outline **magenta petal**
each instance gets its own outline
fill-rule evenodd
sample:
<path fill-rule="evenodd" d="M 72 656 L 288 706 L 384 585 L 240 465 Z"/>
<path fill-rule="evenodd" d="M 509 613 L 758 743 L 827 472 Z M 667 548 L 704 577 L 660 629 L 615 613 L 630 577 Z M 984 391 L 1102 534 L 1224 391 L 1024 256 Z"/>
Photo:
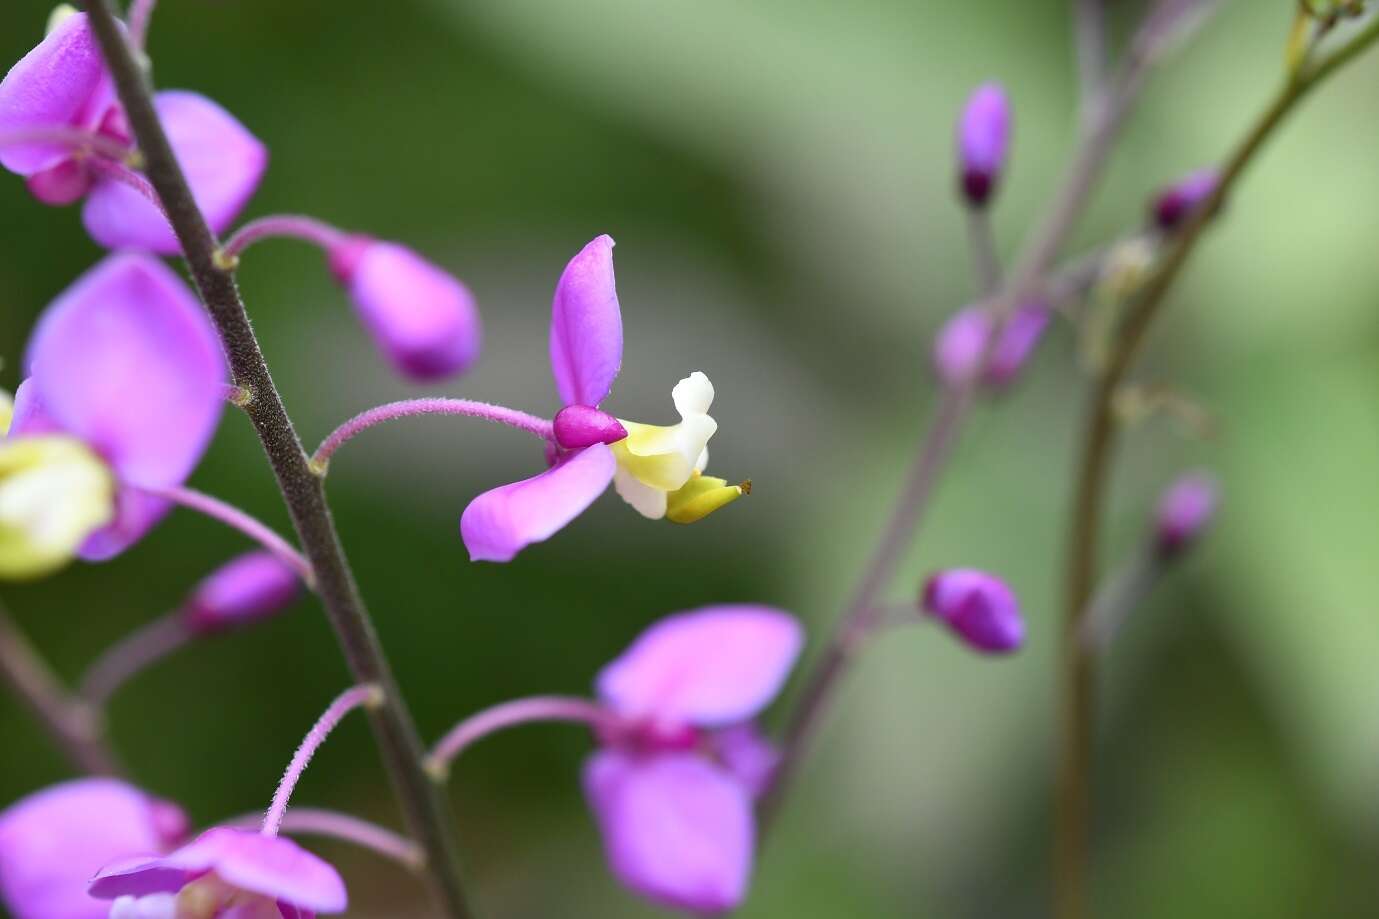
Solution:
<path fill-rule="evenodd" d="M 744 898 L 752 868 L 755 831 L 750 801 L 745 789 L 724 772 L 696 754 L 668 754 L 639 759 L 618 752 L 604 751 L 592 756 L 584 768 L 584 790 L 601 829 L 611 869 L 623 884 L 664 905 L 709 916 L 735 909 Z"/>
<path fill-rule="evenodd" d="M 107 779 L 85 779 L 57 785 L 27 797 L 0 814 L 0 899 L 15 919 L 105 919 L 110 907 L 87 894 L 87 882 L 101 867 L 115 859 L 139 855 L 148 857 L 164 850 L 169 841 L 167 830 L 177 828 L 179 811 L 124 783 Z"/>
<path fill-rule="evenodd" d="M 165 500 L 132 488 L 119 488 L 116 493 L 114 521 L 90 535 L 78 550 L 79 557 L 88 562 L 101 562 L 114 558 L 138 541 L 164 518 L 173 506 Z"/>
<path fill-rule="evenodd" d="M 587 448 L 561 461 L 554 467 L 534 477 L 493 489 L 480 495 L 471 502 L 462 515 L 461 532 L 472 561 L 508 562 L 525 546 L 548 539 L 586 509 L 610 485 L 616 466 L 616 461 L 609 447 L 599 444 Z"/>
<path fill-rule="evenodd" d="M 591 242 L 567 265 L 557 285 L 554 297 L 550 341 L 550 358 L 558 392 L 564 403 L 596 407 L 607 396 L 621 365 L 623 345 L 621 317 L 616 291 L 612 253 L 615 241 L 603 234 Z"/>
<path fill-rule="evenodd" d="M 478 358 L 481 342 L 480 318 L 470 291 L 452 276 L 401 245 L 373 241 L 360 249 L 341 275 L 365 325 L 394 366 L 405 375 L 419 381 L 439 380 L 464 372 Z"/>
<path fill-rule="evenodd" d="M 25 379 L 17 388 L 14 395 L 13 415 L 9 432 L 9 437 L 30 436 L 55 433 L 60 433 L 62 428 L 44 409 L 32 379 Z"/>
<path fill-rule="evenodd" d="M 748 722 L 722 729 L 714 737 L 714 751 L 723 765 L 750 793 L 754 798 L 765 793 L 768 788 L 781 760 L 781 752 L 762 735 L 754 723 Z"/>
<path fill-rule="evenodd" d="M 48 415 L 67 432 L 87 442 L 109 462 L 123 480 L 136 485 L 162 486 L 180 484 L 195 466 L 214 431 L 224 405 L 225 363 L 219 340 L 206 314 L 180 279 L 162 263 L 145 255 L 112 255 L 77 281 L 45 310 L 28 349 L 28 363 L 36 393 Z"/>
<path fill-rule="evenodd" d="M 225 882 L 240 889 L 281 900 L 301 910 L 331 913 L 342 912 L 348 904 L 344 882 L 332 866 L 288 839 L 228 828 L 214 828 L 202 834 L 198 839 L 163 858 L 113 864 L 100 871 L 90 886 L 91 895 L 106 899 L 174 890 L 197 876 L 212 871 Z"/>
<path fill-rule="evenodd" d="M 630 719 L 651 718 L 663 724 L 690 724 L 706 727 L 730 725 L 754 717 L 779 691 L 801 649 L 804 635 L 796 619 L 779 609 L 751 605 L 723 605 L 669 616 L 648 629 L 618 658 L 600 672 L 597 682 L 598 695 L 619 714 Z"/>
<path fill-rule="evenodd" d="M 0 84 L 0 132 L 39 126 L 78 126 L 89 113 L 89 106 L 101 83 L 103 66 L 101 55 L 88 26 L 85 13 L 69 17 L 13 67 Z M 27 176 L 51 166 L 70 155 L 68 149 L 61 146 L 36 144 L 0 148 L 0 165 L 13 172 Z"/>
<path fill-rule="evenodd" d="M 257 188 L 267 165 L 268 151 L 236 118 L 210 99 L 191 92 L 171 91 L 159 93 L 154 101 L 196 200 L 213 231 L 219 233 L 227 229 Z M 172 255 L 182 251 L 166 219 L 158 209 L 135 190 L 115 180 L 99 180 L 87 198 L 83 216 L 88 232 L 98 243 L 109 248 L 136 248 Z"/>

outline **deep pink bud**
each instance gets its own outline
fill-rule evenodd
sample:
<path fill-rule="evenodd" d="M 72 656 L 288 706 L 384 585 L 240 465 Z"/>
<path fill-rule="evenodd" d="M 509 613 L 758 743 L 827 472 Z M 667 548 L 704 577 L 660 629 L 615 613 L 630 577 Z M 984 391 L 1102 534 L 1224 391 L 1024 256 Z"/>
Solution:
<path fill-rule="evenodd" d="M 41 203 L 52 206 L 66 206 L 76 202 L 85 196 L 91 187 L 92 181 L 90 173 L 85 166 L 76 160 L 68 158 L 48 168 L 30 175 L 26 180 L 27 187 L 33 196 Z"/>
<path fill-rule="evenodd" d="M 1154 223 L 1164 232 L 1171 232 L 1183 226 L 1215 191 L 1219 181 L 1219 172 L 1213 168 L 1206 168 L 1194 172 L 1161 191 L 1151 204 L 1151 215 Z"/>
<path fill-rule="evenodd" d="M 449 378 L 466 370 L 478 356 L 481 342 L 481 324 L 472 293 L 457 279 L 403 246 L 362 237 L 353 237 L 329 251 L 332 272 L 347 289 L 364 323 L 388 358 L 401 373 L 419 382 Z"/>
<path fill-rule="evenodd" d="M 989 310 L 973 305 L 953 315 L 936 336 L 933 353 L 935 369 L 940 379 L 947 385 L 954 386 L 967 382 L 977 372 L 991 328 L 992 319 Z M 1006 325 L 992 353 L 982 382 L 994 387 L 1005 386 L 1015 378 L 1032 353 L 1048 323 L 1049 311 L 1042 303 L 1031 303 L 1019 308 Z"/>
<path fill-rule="evenodd" d="M 926 583 L 923 594 L 923 608 L 949 627 L 951 631 L 974 649 L 986 653 L 1001 654 L 1016 651 L 1023 643 L 1025 630 L 1017 598 L 1011 589 L 997 577 L 975 569 L 948 569 L 934 574 Z"/>
<path fill-rule="evenodd" d="M 199 634 L 210 634 L 253 623 L 273 616 L 290 606 L 301 593 L 301 583 L 295 571 L 276 556 L 266 551 L 253 551 L 235 558 L 218 569 L 197 586 L 183 610 L 184 621 L 191 630 Z"/>
<path fill-rule="evenodd" d="M 628 433 L 622 424 L 614 417 L 595 408 L 581 405 L 569 405 L 556 414 L 553 424 L 556 441 L 565 449 L 579 449 L 598 444 L 613 444 L 626 438 Z"/>
<path fill-rule="evenodd" d="M 1176 556 L 1188 547 L 1210 523 L 1218 504 L 1218 490 L 1213 478 L 1203 473 L 1189 473 L 1179 478 L 1162 493 L 1158 504 L 1156 518 L 1156 542 L 1159 553 L 1162 557 Z"/>
<path fill-rule="evenodd" d="M 1007 96 L 1002 86 L 994 82 L 982 85 L 970 96 L 958 122 L 957 140 L 961 190 L 967 202 L 974 207 L 984 207 L 998 186 L 1007 158 L 1011 125 L 1011 111 Z"/>

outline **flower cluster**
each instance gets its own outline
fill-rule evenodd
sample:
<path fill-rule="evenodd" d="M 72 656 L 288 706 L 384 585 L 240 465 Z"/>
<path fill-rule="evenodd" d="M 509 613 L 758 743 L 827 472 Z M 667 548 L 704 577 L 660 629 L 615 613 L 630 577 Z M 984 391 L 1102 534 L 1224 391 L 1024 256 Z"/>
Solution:
<path fill-rule="evenodd" d="M 54 15 L 45 38 L 0 80 L 0 165 L 23 178 L 36 200 L 52 206 L 82 202 L 85 228 L 109 253 L 46 306 L 23 353 L 19 387 L 0 396 L 0 580 L 41 579 L 75 561 L 112 560 L 146 536 L 174 506 L 198 511 L 238 530 L 260 545 L 217 566 L 172 613 L 137 630 L 99 657 L 78 689 L 35 706 L 69 745 L 101 745 L 100 716 L 117 687 L 190 642 L 263 623 L 310 590 L 356 630 L 347 641 L 360 683 L 333 701 L 295 754 L 260 826 L 225 820 L 193 837 L 182 809 L 119 779 L 98 775 L 39 790 L 0 813 L 0 900 L 17 919 L 308 919 L 347 908 L 345 882 L 333 867 L 280 833 L 311 830 L 347 839 L 419 868 L 434 854 L 396 834 L 332 811 L 288 812 L 297 781 L 331 730 L 354 708 L 371 708 L 401 752 L 401 796 L 423 797 L 417 839 L 432 842 L 441 820 L 425 778 L 443 781 L 467 746 L 499 729 L 544 720 L 588 725 L 596 747 L 583 765 L 582 786 L 616 880 L 657 904 L 701 915 L 727 914 L 745 902 L 755 861 L 759 804 L 778 791 L 843 667 L 888 621 L 884 597 L 969 398 L 1013 385 L 1057 316 L 1116 261 L 996 295 L 1000 277 L 988 277 L 987 298 L 952 315 L 929 351 L 950 415 L 941 414 L 874 562 L 779 744 L 757 722 L 781 692 L 804 648 L 804 628 L 787 611 L 755 604 L 716 605 L 674 614 L 652 625 L 598 674 L 591 699 L 549 696 L 512 700 L 463 719 L 419 762 L 406 708 L 388 694 L 388 667 L 365 612 L 339 600 L 355 590 L 323 504 L 305 525 L 293 497 L 319 498 L 332 458 L 343 444 L 377 423 L 415 415 L 465 416 L 506 424 L 538 438 L 544 469 L 473 496 L 460 516 L 460 537 L 471 561 L 505 562 L 555 535 L 611 487 L 642 518 L 692 524 L 749 494 L 752 485 L 707 475 L 715 388 L 703 370 L 691 370 L 670 389 L 676 422 L 662 426 L 619 418 L 606 408 L 622 368 L 624 339 L 610 235 L 599 235 L 570 259 L 554 286 L 548 359 L 560 408 L 550 418 L 468 399 L 428 397 L 376 406 L 345 422 L 308 459 L 285 417 L 273 447 L 287 446 L 305 484 L 281 482 L 303 540 L 301 549 L 237 508 L 187 487 L 231 402 L 251 409 L 263 395 L 248 387 L 244 353 L 259 350 L 216 310 L 219 326 L 162 256 L 188 254 L 193 265 L 233 275 L 251 247 L 270 239 L 290 238 L 317 246 L 384 361 L 409 382 L 453 380 L 480 360 L 483 331 L 475 297 L 463 282 L 407 247 L 300 215 L 267 216 L 242 225 L 222 244 L 175 227 L 136 140 L 165 132 L 164 167 L 184 172 L 192 202 L 215 236 L 232 229 L 267 170 L 268 148 L 226 110 L 200 94 L 178 91 L 153 95 L 153 125 L 112 64 L 111 47 L 140 53 L 153 2 L 135 0 L 128 25 L 63 8 Z M 1016 592 L 998 575 L 968 566 L 936 571 L 898 612 L 902 623 L 937 622 L 971 652 L 1007 656 L 1023 647 L 1027 631 Z M 993 82 L 977 89 L 958 118 L 958 190 L 976 229 L 985 227 L 1010 158 L 1012 106 L 1005 89 Z M 1219 206 L 1221 177 L 1204 169 L 1155 196 L 1148 223 L 1125 243 L 1152 265 L 1165 245 L 1190 236 Z M 1216 489 L 1209 477 L 1179 479 L 1159 501 L 1148 542 L 1154 573 L 1198 540 L 1216 511 Z M 1113 635 L 1128 592 L 1112 590 L 1096 634 Z M 118 774 L 111 755 L 89 771 Z"/>

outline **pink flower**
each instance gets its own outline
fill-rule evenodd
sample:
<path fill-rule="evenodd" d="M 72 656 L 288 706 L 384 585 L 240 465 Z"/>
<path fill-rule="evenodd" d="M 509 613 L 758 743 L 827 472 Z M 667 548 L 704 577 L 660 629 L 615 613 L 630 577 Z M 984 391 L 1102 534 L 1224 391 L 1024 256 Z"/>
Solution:
<path fill-rule="evenodd" d="M 730 485 L 724 480 L 701 475 L 707 462 L 707 444 L 718 425 L 708 413 L 714 397 L 713 385 L 698 370 L 676 384 L 671 395 L 681 423 L 670 426 L 637 424 L 612 417 L 599 408 L 620 371 L 623 335 L 612 260 L 613 240 L 605 234 L 590 242 L 567 266 L 558 283 L 554 297 L 549 351 L 556 386 L 564 407 L 554 420 L 554 443 L 548 457 L 551 468 L 536 476 L 491 490 L 473 500 L 462 515 L 461 533 L 472 560 L 509 561 L 524 547 L 548 538 L 585 510 L 612 482 L 621 497 L 645 517 L 692 523 L 750 491 L 749 483 Z"/>
<path fill-rule="evenodd" d="M 602 831 L 611 868 L 624 884 L 663 904 L 703 914 L 719 914 L 735 908 L 743 901 L 752 867 L 755 843 L 753 802 L 774 769 L 775 753 L 749 723 L 777 694 L 801 650 L 802 634 L 797 622 L 785 612 L 763 607 L 721 606 L 670 616 L 648 630 L 598 675 L 599 700 L 614 719 L 603 731 L 603 749 L 590 758 L 584 768 L 584 788 Z"/>
<path fill-rule="evenodd" d="M 971 306 L 957 312 L 943 325 L 935 339 L 933 351 L 934 368 L 941 381 L 950 386 L 960 385 L 976 374 L 991 330 L 992 318 L 989 310 L 979 306 Z M 1018 309 L 1006 324 L 993 350 L 982 381 L 987 386 L 1002 387 L 1014 380 L 1031 356 L 1048 324 L 1049 310 L 1041 303 L 1030 303 Z"/>
<path fill-rule="evenodd" d="M 90 884 L 90 896 L 116 901 L 109 909 L 109 919 L 310 919 L 319 913 L 341 913 L 348 905 L 344 882 L 331 865 L 286 838 L 222 827 L 209 830 L 189 844 L 165 856 L 153 858 L 128 858 L 103 867 Z"/>
<path fill-rule="evenodd" d="M 1155 540 L 1158 553 L 1165 558 L 1177 556 L 1193 544 L 1207 528 L 1215 515 L 1219 499 L 1218 488 L 1214 479 L 1205 473 L 1198 472 L 1184 475 L 1172 483 L 1161 495 L 1156 509 Z"/>
<path fill-rule="evenodd" d="M 273 616 L 290 606 L 302 593 L 302 584 L 297 572 L 275 554 L 257 549 L 241 555 L 224 564 L 198 584 L 182 612 L 183 621 L 195 634 L 206 635 L 248 625 Z"/>
<path fill-rule="evenodd" d="M 979 86 L 969 98 L 960 117 L 957 130 L 957 143 L 961 190 L 968 203 L 975 208 L 984 207 L 998 186 L 1008 157 L 1012 115 L 1009 100 L 1003 87 L 995 82 Z"/>
<path fill-rule="evenodd" d="M 952 632 L 972 649 L 989 654 L 1004 654 L 1014 652 L 1023 645 L 1025 628 L 1015 593 L 1001 579 L 977 569 L 948 569 L 935 574 L 926 583 L 923 595 L 923 608 L 937 619 L 945 623 Z"/>
<path fill-rule="evenodd" d="M 752 868 L 755 844 L 754 798 L 764 792 L 778 763 L 778 752 L 757 732 L 753 720 L 778 694 L 801 649 L 803 634 L 795 619 L 781 610 L 749 604 L 708 607 L 667 617 L 647 630 L 597 677 L 598 702 L 560 697 L 539 697 L 512 701 L 479 713 L 459 724 L 442 739 L 428 760 L 428 770 L 440 777 L 460 751 L 496 730 L 537 721 L 572 721 L 592 724 L 602 748 L 585 763 L 582 783 L 602 833 L 612 871 L 623 884 L 661 904 L 711 916 L 734 909 L 744 899 Z"/>
<path fill-rule="evenodd" d="M 142 537 L 168 510 L 166 502 L 150 497 L 138 488 L 181 484 L 199 461 L 213 434 L 224 405 L 225 362 L 220 342 L 207 316 L 183 282 L 168 268 L 152 257 L 128 254 L 108 257 L 55 300 L 41 317 L 27 350 L 28 377 L 16 393 L 15 413 L 7 439 L 0 440 L 0 533 L 0 575 L 42 574 L 76 553 L 90 561 L 111 558 Z"/>
<path fill-rule="evenodd" d="M 181 842 L 187 830 L 186 818 L 175 805 L 155 799 L 127 784 L 111 779 L 83 779 L 54 786 L 27 797 L 0 814 L 0 899 L 16 919 L 106 919 L 110 907 L 87 894 L 88 881 L 101 867 L 115 859 L 166 851 Z"/>
<path fill-rule="evenodd" d="M 22 142 L 0 148 L 0 165 L 26 178 L 31 191 L 44 203 L 63 206 L 85 197 L 83 220 L 93 239 L 109 248 L 139 248 L 166 254 L 178 254 L 181 249 L 163 214 L 138 186 L 143 182 L 110 149 L 131 148 L 132 139 L 85 14 L 73 14 L 61 20 L 48 36 L 10 70 L 0 86 L 0 134 L 63 129 L 95 139 L 74 149 L 70 143 Z M 222 107 L 202 96 L 182 90 L 157 93 L 155 104 L 198 204 L 216 233 L 225 230 L 254 193 L 267 165 L 267 149 Z"/>
<path fill-rule="evenodd" d="M 472 294 L 460 281 L 402 245 L 354 235 L 333 247 L 329 254 L 332 271 L 354 300 L 360 319 L 393 365 L 405 376 L 421 382 L 444 379 L 463 373 L 478 358 L 482 340 L 480 319 Z"/>

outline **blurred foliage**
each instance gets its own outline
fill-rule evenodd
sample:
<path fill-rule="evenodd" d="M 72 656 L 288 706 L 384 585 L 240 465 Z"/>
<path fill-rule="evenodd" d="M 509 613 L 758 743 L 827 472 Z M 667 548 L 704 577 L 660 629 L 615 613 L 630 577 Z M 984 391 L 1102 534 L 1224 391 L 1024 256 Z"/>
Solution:
<path fill-rule="evenodd" d="M 517 694 L 585 691 L 598 667 L 658 615 L 707 602 L 745 598 L 796 609 L 820 638 L 873 540 L 934 391 L 925 363 L 932 329 L 971 295 L 961 215 L 953 200 L 950 123 L 969 87 L 989 77 L 1008 83 L 1017 109 L 1016 159 L 995 217 L 1003 251 L 1012 252 L 1056 183 L 1076 119 L 1066 3 L 779 0 L 528 0 L 162 1 L 151 43 L 160 85 L 195 88 L 221 101 L 270 144 L 275 161 L 248 216 L 296 210 L 412 244 L 466 278 L 486 311 L 487 356 L 469 378 L 441 390 L 547 412 L 556 406 L 544 355 L 550 291 L 565 260 L 598 231 L 615 236 L 628 350 L 613 410 L 650 421 L 669 414 L 669 387 L 690 369 L 707 370 L 718 388 L 715 472 L 755 479 L 754 495 L 693 528 L 648 525 L 609 497 L 567 531 L 506 567 L 468 565 L 456 533 L 459 511 L 478 490 L 539 468 L 541 458 L 522 437 L 453 419 L 403 421 L 352 443 L 333 464 L 330 488 L 344 538 L 423 731 L 432 736 L 474 709 Z M 1107 666 L 1098 801 L 1099 898 L 1109 916 L 1359 916 L 1372 908 L 1379 829 L 1379 666 L 1379 476 L 1377 273 L 1376 61 L 1366 61 L 1319 93 L 1265 153 L 1185 278 L 1139 377 L 1185 388 L 1222 419 L 1215 441 L 1188 444 L 1164 421 L 1137 428 L 1122 449 L 1108 557 L 1133 543 L 1155 490 L 1187 464 L 1215 467 L 1225 484 L 1225 515 L 1203 549 L 1141 612 Z M 1033 628 L 1029 649 L 1010 661 L 975 660 L 932 629 L 897 634 L 876 648 L 849 684 L 761 863 L 746 917 L 1043 915 L 1056 632 L 1070 454 L 1083 403 L 1070 330 L 1058 329 L 1022 387 L 973 423 L 895 595 L 904 596 L 931 567 L 961 562 L 1000 570 L 1018 586 Z M 254 633 L 208 643 L 151 672 L 115 702 L 112 733 L 142 783 L 208 821 L 262 807 L 299 736 L 347 679 L 320 611 L 310 604 Z M 576 785 L 586 737 L 552 726 L 495 738 L 461 763 L 453 781 L 456 815 L 484 916 L 656 916 L 609 881 Z M 1137 224 L 1150 189 L 1222 154 L 1275 85 L 1293 3 L 1237 0 L 1153 80 L 1078 240 L 1087 244 Z M 241 275 L 249 307 L 289 407 L 310 444 L 350 413 L 407 392 L 377 361 L 315 253 L 289 245 L 254 250 Z M 242 541 L 211 523 L 179 513 L 124 559 L 3 592 L 38 645 L 71 678 L 108 642 L 169 607 Z M 37 207 L 13 177 L 0 177 L 0 342 L 6 387 L 35 314 L 98 255 L 72 211 Z M 348 724 L 315 762 L 298 799 L 396 820 L 363 723 Z M 286 529 L 286 520 L 248 423 L 232 413 L 194 483 Z M 0 700 L 0 802 L 67 775 L 66 767 L 17 709 Z M 414 915 L 422 909 L 411 879 L 354 851 L 322 847 L 348 873 L 359 915 Z M 48 8 L 23 0 L 0 10 L 0 60 L 14 61 L 38 39 Z"/>

